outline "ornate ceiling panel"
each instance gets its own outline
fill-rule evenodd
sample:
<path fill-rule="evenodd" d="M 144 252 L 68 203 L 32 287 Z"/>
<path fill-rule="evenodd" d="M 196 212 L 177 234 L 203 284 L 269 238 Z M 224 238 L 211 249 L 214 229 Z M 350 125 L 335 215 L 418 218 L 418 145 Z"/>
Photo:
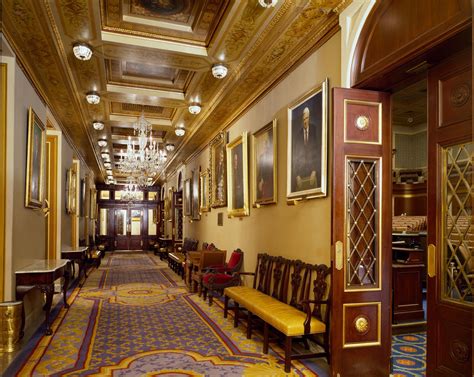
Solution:
<path fill-rule="evenodd" d="M 166 171 L 171 172 L 220 130 L 235 120 L 257 99 L 274 85 L 301 59 L 319 46 L 338 30 L 338 14 L 351 0 L 280 0 L 275 8 L 261 8 L 256 0 L 32 0 L 2 0 L 4 30 L 25 69 L 61 125 L 65 134 L 91 168 L 95 170 L 97 179 L 101 182 L 106 176 L 102 152 L 110 153 L 115 177 L 123 177 L 116 164 L 129 136 L 133 137 L 133 124 L 142 112 L 153 125 L 153 137 L 160 142 L 174 143 L 177 149 L 168 155 Z M 93 55 L 90 61 L 80 61 L 73 56 L 72 45 L 84 41 L 92 47 Z M 229 69 L 228 76 L 220 81 L 211 75 L 211 66 L 221 60 Z M 102 98 L 98 106 L 86 103 L 85 94 L 96 90 Z M 193 102 L 199 102 L 203 108 L 199 115 L 191 115 L 186 108 Z M 172 127 L 183 124 L 187 131 L 184 138 L 176 137 Z M 96 119 L 105 123 L 104 131 L 95 131 L 91 125 Z M 98 139 L 107 141 L 106 147 L 99 147 Z"/>

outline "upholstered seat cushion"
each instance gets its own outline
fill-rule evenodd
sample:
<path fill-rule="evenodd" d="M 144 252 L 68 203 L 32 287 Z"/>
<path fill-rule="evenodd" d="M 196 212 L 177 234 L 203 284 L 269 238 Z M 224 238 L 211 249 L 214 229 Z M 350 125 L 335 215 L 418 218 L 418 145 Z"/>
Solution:
<path fill-rule="evenodd" d="M 233 277 L 234 276 L 230 275 L 222 273 L 206 273 L 203 278 L 203 282 L 206 286 L 209 282 L 212 276 L 212 283 L 215 284 L 224 284 L 230 281 Z"/>
<path fill-rule="evenodd" d="M 304 322 L 306 318 L 306 313 L 300 311 L 293 307 L 252 288 L 241 286 L 225 288 L 224 294 L 246 308 L 251 312 L 287 336 L 298 336 L 304 334 Z M 324 323 L 314 318 L 311 319 L 310 333 L 312 334 L 325 332 L 326 327 Z"/>

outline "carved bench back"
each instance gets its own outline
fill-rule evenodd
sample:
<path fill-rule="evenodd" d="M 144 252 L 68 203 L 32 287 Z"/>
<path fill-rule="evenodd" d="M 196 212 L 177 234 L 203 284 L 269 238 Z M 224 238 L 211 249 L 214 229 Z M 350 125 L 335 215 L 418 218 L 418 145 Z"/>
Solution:
<path fill-rule="evenodd" d="M 263 253 L 258 255 L 254 282 L 253 287 L 266 294 L 275 298 L 302 311 L 304 306 L 300 303 L 304 300 L 322 300 L 329 299 L 330 294 L 329 287 L 331 268 L 324 264 L 311 264 L 305 263 L 300 260 L 291 260 L 278 256 L 273 256 Z M 315 304 L 312 311 L 312 315 L 326 323 L 327 312 L 322 310 L 322 304 Z"/>

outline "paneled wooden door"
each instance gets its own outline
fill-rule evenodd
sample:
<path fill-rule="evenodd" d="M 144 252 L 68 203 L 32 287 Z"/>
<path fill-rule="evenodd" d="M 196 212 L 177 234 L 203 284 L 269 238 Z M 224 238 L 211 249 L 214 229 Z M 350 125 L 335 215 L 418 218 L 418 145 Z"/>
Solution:
<path fill-rule="evenodd" d="M 428 74 L 428 177 L 428 314 L 427 376 L 472 376 L 473 302 L 474 262 L 474 228 L 472 223 L 473 167 L 472 114 L 472 71 L 471 48 L 431 69 Z"/>
<path fill-rule="evenodd" d="M 144 214 L 146 207 L 139 206 L 135 208 L 126 207 L 122 208 L 115 208 L 115 250 L 140 250 L 143 248 L 144 224 L 145 215 Z"/>
<path fill-rule="evenodd" d="M 354 89 L 334 88 L 333 93 L 333 159 L 332 230 L 333 258 L 335 269 L 333 275 L 333 309 L 331 313 L 331 365 L 332 375 L 341 377 L 380 376 L 387 377 L 390 371 L 391 333 L 391 151 L 390 114 L 390 95 L 386 93 Z"/>

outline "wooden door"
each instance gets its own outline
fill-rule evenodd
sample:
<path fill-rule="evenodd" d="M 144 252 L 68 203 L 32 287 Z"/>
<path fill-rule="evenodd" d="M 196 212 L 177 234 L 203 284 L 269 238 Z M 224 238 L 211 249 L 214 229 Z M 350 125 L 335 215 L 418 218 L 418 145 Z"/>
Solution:
<path fill-rule="evenodd" d="M 474 231 L 472 221 L 472 197 L 473 193 L 472 176 L 473 153 L 472 130 L 472 71 L 471 48 L 431 69 L 428 74 L 428 242 L 428 314 L 427 376 L 472 376 L 472 365 L 474 256 Z"/>
<path fill-rule="evenodd" d="M 114 208 L 115 214 L 114 218 L 115 224 L 114 223 L 115 246 L 115 250 L 129 250 L 129 238 L 128 234 L 129 222 L 128 210 L 125 208 Z"/>
<path fill-rule="evenodd" d="M 143 247 L 143 227 L 144 223 L 143 218 L 143 207 L 136 207 L 138 208 L 133 208 L 129 210 L 129 224 L 130 222 L 129 233 L 130 240 L 129 243 L 129 248 L 132 250 L 141 250 Z"/>
<path fill-rule="evenodd" d="M 335 269 L 333 275 L 333 308 L 331 314 L 331 359 L 332 375 L 345 377 L 356 376 L 388 376 L 390 372 L 391 322 L 391 172 L 390 96 L 386 93 L 353 89 L 334 88 L 333 93 L 333 152 L 334 158 L 333 162 L 332 225 L 333 257 Z"/>

